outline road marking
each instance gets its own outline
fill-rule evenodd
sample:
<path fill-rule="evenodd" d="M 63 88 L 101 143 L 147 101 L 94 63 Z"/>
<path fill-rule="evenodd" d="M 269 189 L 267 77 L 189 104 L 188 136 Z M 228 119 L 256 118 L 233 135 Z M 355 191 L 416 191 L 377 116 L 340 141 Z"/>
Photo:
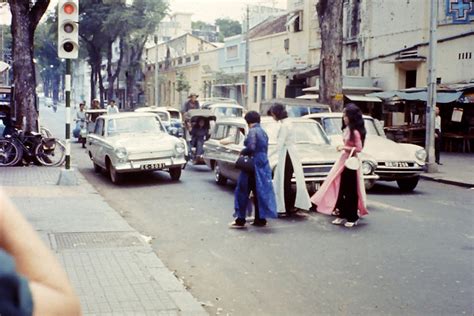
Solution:
<path fill-rule="evenodd" d="M 369 206 L 383 208 L 392 211 L 410 213 L 414 212 L 413 211 L 408 209 L 397 207 L 387 204 L 379 202 L 371 201 L 370 200 Z"/>

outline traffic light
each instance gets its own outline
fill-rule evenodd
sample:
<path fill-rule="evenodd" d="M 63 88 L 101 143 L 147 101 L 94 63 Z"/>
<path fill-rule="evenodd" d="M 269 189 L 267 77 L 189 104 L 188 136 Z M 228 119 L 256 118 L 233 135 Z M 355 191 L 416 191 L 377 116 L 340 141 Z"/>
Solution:
<path fill-rule="evenodd" d="M 58 58 L 73 59 L 78 58 L 79 45 L 78 39 L 79 35 L 79 16 L 78 12 L 79 6 L 78 0 L 59 0 L 58 7 Z"/>

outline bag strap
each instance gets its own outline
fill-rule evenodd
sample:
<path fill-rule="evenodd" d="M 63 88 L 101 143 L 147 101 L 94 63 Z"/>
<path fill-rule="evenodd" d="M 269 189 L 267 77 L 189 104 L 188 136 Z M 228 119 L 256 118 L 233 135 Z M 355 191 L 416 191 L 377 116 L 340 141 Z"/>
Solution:
<path fill-rule="evenodd" d="M 349 158 L 352 157 L 355 150 L 355 147 L 352 147 L 352 150 L 350 151 Z"/>

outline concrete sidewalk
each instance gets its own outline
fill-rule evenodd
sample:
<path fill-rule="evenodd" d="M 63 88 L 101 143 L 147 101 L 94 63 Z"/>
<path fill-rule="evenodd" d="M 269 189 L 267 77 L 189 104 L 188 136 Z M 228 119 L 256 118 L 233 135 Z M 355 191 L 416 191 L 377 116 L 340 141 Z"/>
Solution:
<path fill-rule="evenodd" d="M 423 173 L 421 178 L 465 187 L 474 187 L 474 153 L 449 153 L 441 152 L 440 158 L 442 165 L 438 165 L 438 173 Z"/>
<path fill-rule="evenodd" d="M 66 270 L 74 287 L 81 300 L 82 310 L 85 315 L 208 315 L 201 306 L 185 289 L 180 281 L 165 266 L 152 250 L 146 239 L 135 230 L 113 209 L 107 204 L 93 187 L 77 172 L 80 185 L 67 187 L 56 185 L 60 172 L 60 168 L 34 167 L 0 168 L 0 185 L 39 233 L 43 239 L 56 254 Z"/>

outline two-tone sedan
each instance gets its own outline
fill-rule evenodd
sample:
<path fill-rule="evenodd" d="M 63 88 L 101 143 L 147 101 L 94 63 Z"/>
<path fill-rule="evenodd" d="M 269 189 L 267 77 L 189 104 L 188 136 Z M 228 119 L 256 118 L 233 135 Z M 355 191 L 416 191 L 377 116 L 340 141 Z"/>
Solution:
<path fill-rule="evenodd" d="M 320 125 L 309 119 L 295 118 L 290 118 L 296 138 L 296 147 L 303 166 L 304 175 L 308 191 L 311 193 L 317 190 L 327 176 L 330 170 L 340 155 L 331 144 L 327 136 Z M 217 121 L 211 137 L 204 145 L 204 161 L 215 173 L 215 181 L 222 186 L 228 179 L 236 181 L 241 171 L 235 168 L 235 164 L 243 147 L 245 136 L 248 130 L 248 126 L 243 118 L 222 118 Z M 270 165 L 274 172 L 278 161 L 277 142 L 277 137 L 280 124 L 269 117 L 262 117 L 261 125 L 268 135 L 269 139 L 269 148 L 268 152 Z M 378 178 L 374 173 L 376 162 L 366 157 L 362 157 L 364 178 L 368 180 L 374 180 Z"/>
<path fill-rule="evenodd" d="M 172 180 L 176 181 L 180 179 L 181 173 L 186 164 L 185 155 L 186 148 L 184 141 L 168 134 L 157 115 L 152 113 L 132 113 L 128 112 L 101 116 L 96 120 L 94 131 L 87 136 L 87 152 L 93 163 L 96 173 L 106 169 L 113 183 L 119 183 L 124 173 L 151 171 L 161 170 L 169 172 Z"/>
<path fill-rule="evenodd" d="M 400 189 L 404 191 L 413 191 L 417 185 L 421 174 L 424 170 L 426 155 L 426 151 L 421 147 L 413 144 L 397 143 L 387 138 L 384 133 L 382 128 L 371 116 L 363 116 L 367 133 L 363 152 L 373 157 L 378 163 L 375 172 L 383 181 L 396 181 Z M 318 113 L 305 116 L 305 118 L 310 118 L 321 124 L 334 146 L 342 144 L 342 133 L 341 129 L 342 123 L 342 113 Z M 370 188 L 375 184 L 375 180 L 371 183 L 366 183 L 366 188 Z"/>

